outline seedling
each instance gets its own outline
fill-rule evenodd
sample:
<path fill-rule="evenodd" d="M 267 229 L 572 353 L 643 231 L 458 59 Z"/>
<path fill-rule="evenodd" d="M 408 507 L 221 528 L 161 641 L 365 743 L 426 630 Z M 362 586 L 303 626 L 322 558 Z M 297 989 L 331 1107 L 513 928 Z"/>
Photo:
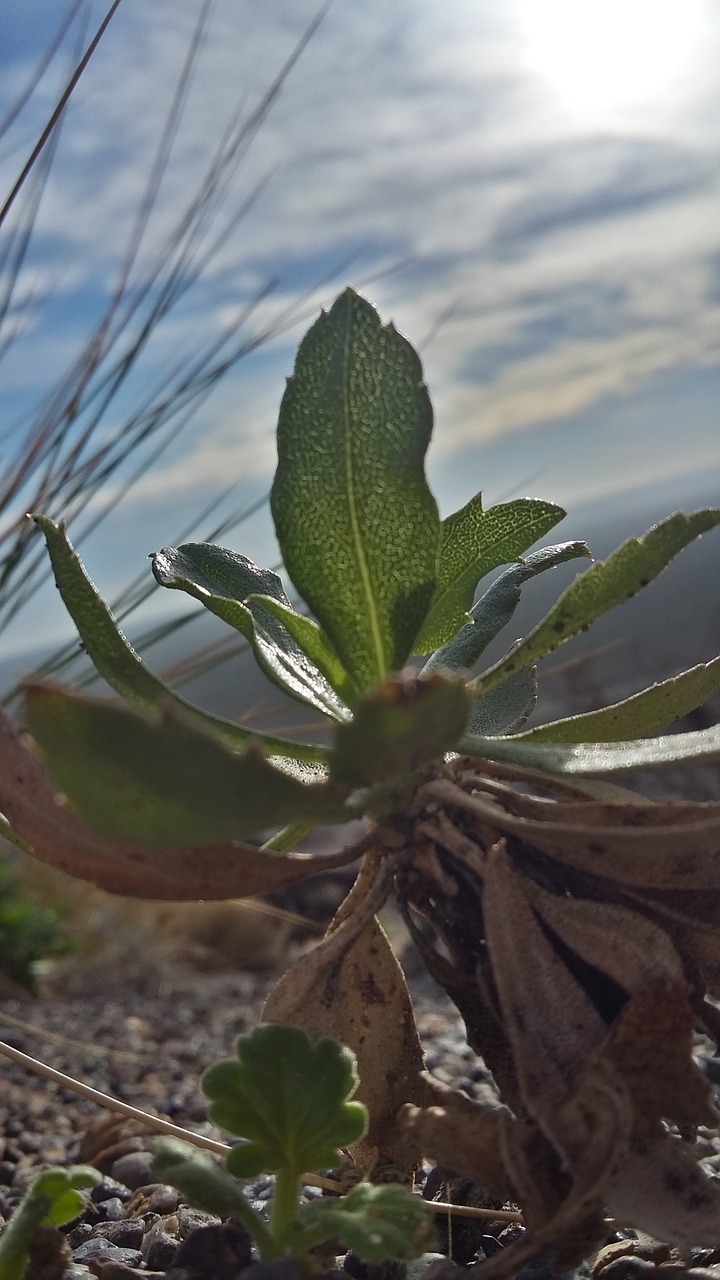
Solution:
<path fill-rule="evenodd" d="M 340 1200 L 316 1200 L 301 1205 L 302 1174 L 336 1166 L 342 1158 L 341 1148 L 356 1142 L 367 1129 L 367 1110 L 360 1102 L 348 1100 L 357 1088 L 358 1080 L 353 1053 L 334 1039 L 324 1038 L 312 1044 L 299 1028 L 268 1023 L 237 1042 L 237 1057 L 213 1065 L 205 1074 L 201 1085 L 212 1102 L 209 1114 L 218 1125 L 243 1139 L 228 1152 L 224 1168 L 189 1144 L 169 1137 L 156 1142 L 155 1171 L 160 1178 L 177 1186 L 192 1204 L 209 1212 L 236 1217 L 245 1225 L 264 1261 L 281 1256 L 293 1257 L 306 1275 L 315 1269 L 309 1250 L 334 1237 L 370 1262 L 417 1257 L 429 1247 L 433 1233 L 427 1205 L 403 1186 L 361 1183 Z M 236 1179 L 257 1177 L 262 1171 L 276 1175 L 269 1225 L 246 1199 Z"/>
<path fill-rule="evenodd" d="M 0 1236 L 0 1280 L 21 1280 L 29 1274 L 27 1269 L 32 1242 L 39 1228 L 47 1226 L 61 1226 L 73 1220 L 85 1207 L 85 1191 L 98 1183 L 102 1179 L 98 1171 L 88 1166 L 75 1166 L 68 1169 L 50 1168 L 39 1174 L 27 1190 L 9 1222 Z"/>
<path fill-rule="evenodd" d="M 9 720 L 0 721 L 0 805 L 9 829 L 41 858 L 112 891 L 143 897 L 220 898 L 271 892 L 318 871 L 363 860 L 359 876 L 321 943 L 282 978 L 265 1007 L 267 1020 L 303 1026 L 313 1040 L 334 1035 L 356 1052 L 369 1129 L 350 1148 L 360 1168 L 393 1165 L 406 1176 L 423 1154 L 521 1203 L 531 1230 L 484 1266 L 496 1278 L 569 1241 L 578 1259 L 602 1236 L 604 1210 L 680 1246 L 720 1243 L 720 1196 L 678 1133 L 716 1121 L 709 1090 L 692 1059 L 693 1024 L 717 1038 L 720 805 L 654 805 L 606 780 L 635 769 L 720 759 L 720 728 L 650 737 L 720 688 L 720 656 L 605 708 L 523 730 L 537 698 L 536 662 L 651 582 L 688 543 L 720 524 L 720 509 L 677 512 L 576 577 L 543 619 L 497 661 L 476 671 L 488 643 L 511 621 L 525 581 L 565 561 L 590 557 L 582 540 L 532 549 L 566 514 L 552 503 L 526 497 L 485 509 L 479 494 L 442 521 L 423 470 L 433 414 L 413 347 L 349 289 L 304 337 L 281 404 L 271 507 L 284 564 L 302 601 L 296 610 L 279 577 L 234 551 L 201 543 L 163 548 L 152 560 L 160 584 L 190 594 L 245 636 L 261 668 L 281 689 L 324 715 L 333 735 L 328 746 L 252 730 L 194 708 L 143 665 L 85 572 L 61 525 L 38 514 L 60 591 L 97 670 L 128 704 L 127 708 L 43 684 L 28 688 L 25 715 L 33 752 Z M 464 1016 L 470 1045 L 487 1060 L 501 1094 L 474 1103 L 426 1077 L 405 980 L 375 914 L 392 891 L 428 968 Z M 331 856 L 292 852 L 312 826 L 364 818 L 365 836 Z M 475 598 L 480 580 L 498 569 L 500 574 Z M 271 833 L 261 849 L 241 837 Z"/>

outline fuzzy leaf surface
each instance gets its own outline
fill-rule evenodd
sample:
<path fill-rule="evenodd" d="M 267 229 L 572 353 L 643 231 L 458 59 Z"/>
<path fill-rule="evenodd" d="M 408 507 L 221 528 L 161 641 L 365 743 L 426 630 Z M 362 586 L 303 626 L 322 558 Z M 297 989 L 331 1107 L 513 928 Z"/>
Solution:
<path fill-rule="evenodd" d="M 368 1123 L 365 1106 L 348 1100 L 359 1084 L 352 1051 L 328 1036 L 312 1044 L 302 1029 L 274 1023 L 266 1023 L 255 1028 L 252 1034 L 238 1039 L 236 1047 L 237 1058 L 216 1063 L 205 1072 L 201 1083 L 212 1104 L 209 1112 L 217 1125 L 246 1140 L 232 1148 L 225 1160 L 230 1171 L 236 1177 L 252 1177 L 264 1171 L 286 1170 L 295 1174 L 334 1166 L 341 1158 L 339 1149 L 359 1139 Z"/>
<path fill-rule="evenodd" d="M 536 666 L 530 666 L 519 670 L 500 685 L 495 686 L 484 696 L 474 701 L 466 733 L 484 736 L 510 734 L 525 722 L 532 712 L 537 702 L 538 690 L 538 679 Z"/>
<path fill-rule="evenodd" d="M 658 768 L 720 760 L 720 726 L 713 726 L 708 729 L 647 739 L 613 742 L 547 743 L 526 741 L 522 738 L 482 737 L 466 734 L 457 749 L 471 755 L 504 761 L 557 774 L 582 774 L 591 776 L 627 772 L 643 768 Z"/>
<path fill-rule="evenodd" d="M 278 463 L 271 494 L 271 507 L 283 560 L 294 584 L 318 620 L 357 687 L 365 689 L 406 662 L 433 598 L 441 519 L 425 477 L 424 460 L 432 429 L 432 411 L 419 359 L 411 346 L 392 326 L 383 326 L 373 307 L 348 288 L 314 324 L 301 343 L 281 406 L 277 435 Z"/>
<path fill-rule="evenodd" d="M 251 731 L 238 724 L 210 714 L 188 703 L 147 668 L 120 629 L 111 611 L 94 586 L 67 537 L 64 527 L 41 515 L 32 517 L 45 536 L 57 586 L 87 650 L 100 675 L 127 701 L 141 710 L 150 711 L 171 703 L 182 710 L 188 720 L 207 731 L 234 750 L 245 750 L 251 742 L 277 754 L 312 760 L 323 760 L 325 751 L 316 745 L 295 742 L 257 731 Z"/>
<path fill-rule="evenodd" d="M 517 669 L 546 655 L 615 606 L 634 595 L 656 577 L 687 544 L 720 523 L 720 509 L 704 508 L 688 515 L 679 511 L 652 528 L 640 538 L 630 538 L 604 561 L 597 562 L 568 587 L 551 610 L 512 652 L 477 677 L 473 683 L 478 692 L 500 682 Z"/>
<path fill-rule="evenodd" d="M 290 631 L 266 605 L 265 600 L 281 605 L 287 615 L 293 612 L 278 575 L 271 570 L 261 570 L 251 561 L 238 553 L 210 544 L 193 544 L 164 548 L 151 557 L 153 572 L 160 585 L 183 591 L 197 599 L 211 612 L 241 632 L 250 641 L 257 662 L 269 679 L 284 692 L 337 720 L 348 719 L 350 713 L 316 664 Z M 306 632 L 320 646 L 320 629 L 308 619 L 303 619 L 307 623 Z"/>
<path fill-rule="evenodd" d="M 432 1247 L 435 1233 L 428 1203 L 402 1185 L 389 1183 L 383 1185 L 361 1182 L 353 1188 L 340 1200 L 315 1200 L 301 1207 L 299 1218 L 302 1230 L 315 1226 L 324 1239 L 336 1237 L 367 1262 L 380 1263 L 388 1259 L 404 1261 L 418 1257 Z"/>
<path fill-rule="evenodd" d="M 720 656 L 706 664 L 699 664 L 677 676 L 656 684 L 619 702 L 600 709 L 551 722 L 517 736 L 524 742 L 609 742 L 627 739 L 633 735 L 652 733 L 700 706 L 720 685 Z"/>
<path fill-rule="evenodd" d="M 463 507 L 443 521 L 436 591 L 430 612 L 414 645 L 414 653 L 426 653 L 447 643 L 467 619 L 478 582 L 493 569 L 517 559 L 534 543 L 563 519 L 566 513 L 560 506 L 540 500 L 522 498 L 483 510 L 481 494 L 477 494 Z"/>
<path fill-rule="evenodd" d="M 27 689 L 26 720 L 49 774 L 84 819 L 107 835 L 151 845 L 169 843 L 189 845 L 229 840 L 296 820 L 342 820 L 343 810 L 338 789 L 323 783 L 307 786 L 272 766 L 258 750 L 240 756 L 184 720 L 172 709 L 153 719 L 99 700 L 84 698 L 55 686 L 37 685 Z"/>
<path fill-rule="evenodd" d="M 155 1140 L 154 1149 L 153 1171 L 160 1179 L 181 1191 L 189 1203 L 198 1209 L 224 1217 L 236 1216 L 246 1202 L 240 1186 L 228 1171 L 208 1154 L 190 1143 L 174 1137 L 163 1137 Z"/>
<path fill-rule="evenodd" d="M 253 608 L 256 602 L 277 619 L 283 626 L 325 678 L 327 682 L 346 706 L 352 705 L 357 695 L 357 690 L 324 632 L 314 620 L 297 612 L 277 599 L 251 596 L 248 600 L 248 607 Z"/>
<path fill-rule="evenodd" d="M 438 672 L 426 676 L 409 673 L 386 677 L 372 692 L 361 695 L 353 722 L 337 728 L 329 759 L 330 775 L 336 781 L 353 786 L 366 786 L 410 775 L 427 762 L 452 748 L 465 729 L 472 705 L 465 682 L 461 677 L 446 676 Z"/>
<path fill-rule="evenodd" d="M 470 611 L 470 618 L 448 642 L 430 656 L 422 669 L 423 674 L 438 668 L 456 670 L 471 669 L 487 646 L 512 617 L 520 601 L 522 585 L 533 577 L 567 560 L 591 555 L 587 546 L 583 541 L 573 541 L 543 548 L 532 553 L 519 564 L 512 566 L 501 573 Z"/>

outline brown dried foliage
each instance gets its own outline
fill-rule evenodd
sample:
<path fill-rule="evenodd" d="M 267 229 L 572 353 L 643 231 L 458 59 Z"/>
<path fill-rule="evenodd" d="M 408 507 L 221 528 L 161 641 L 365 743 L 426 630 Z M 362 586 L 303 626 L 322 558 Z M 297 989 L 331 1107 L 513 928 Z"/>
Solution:
<path fill-rule="evenodd" d="M 486 1277 L 505 1277 L 539 1254 L 553 1253 L 558 1272 L 581 1260 L 606 1236 L 605 1213 L 683 1248 L 720 1242 L 720 1189 L 707 1175 L 687 1134 L 695 1125 L 717 1125 L 709 1084 L 692 1057 L 695 1028 L 716 1035 L 720 994 L 720 926 L 716 906 L 720 875 L 720 804 L 656 804 L 618 789 L 597 789 L 548 779 L 542 787 L 523 769 L 458 757 L 436 772 L 418 792 L 410 818 L 376 830 L 377 848 L 367 857 L 357 886 L 317 949 L 284 977 L 264 1016 L 301 1023 L 317 1034 L 337 1034 L 355 1049 L 373 1120 L 372 1141 L 353 1153 L 361 1164 L 380 1157 L 408 1170 L 419 1151 L 432 1157 L 449 1176 L 470 1177 L 497 1195 L 521 1204 L 529 1231 L 521 1239 L 479 1266 Z M 384 938 L 373 916 L 393 880 L 403 915 L 430 971 L 452 998 L 465 1020 L 469 1043 L 491 1068 L 497 1086 L 473 1101 L 423 1074 L 407 994 L 395 968 L 388 987 Z M 381 1008 L 368 991 L 382 992 Z"/>

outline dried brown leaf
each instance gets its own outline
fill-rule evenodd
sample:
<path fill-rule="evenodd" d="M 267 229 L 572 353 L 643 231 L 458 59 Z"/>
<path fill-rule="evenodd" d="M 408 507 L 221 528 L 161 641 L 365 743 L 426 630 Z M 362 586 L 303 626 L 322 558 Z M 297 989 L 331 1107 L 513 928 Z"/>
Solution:
<path fill-rule="evenodd" d="M 500 834 L 516 836 L 528 845 L 577 869 L 624 884 L 663 889 L 717 890 L 720 886 L 720 804 L 714 802 L 649 805 L 644 803 L 606 804 L 595 802 L 562 802 L 514 793 L 511 813 L 499 798 L 466 793 L 453 784 L 441 780 L 428 786 L 427 793 L 476 816 L 478 833 L 488 845 Z"/>
<path fill-rule="evenodd" d="M 622 1223 L 630 1223 L 684 1250 L 694 1247 L 713 1247 L 720 1244 L 720 1185 L 709 1177 L 692 1151 L 669 1134 L 654 1142 L 635 1142 L 608 1190 L 606 1198 L 609 1211 Z"/>
<path fill-rule="evenodd" d="M 535 801 L 548 806 L 548 820 L 542 822 L 508 815 L 499 822 L 499 830 L 512 832 L 537 849 L 575 868 L 625 884 L 662 889 L 720 890 L 720 805 L 714 803 L 671 806 L 571 804 Z"/>
<path fill-rule="evenodd" d="M 716 1125 L 718 1117 L 712 1106 L 712 1092 L 710 1083 L 694 1062 L 692 1054 L 695 1017 L 689 1003 L 690 987 L 684 980 L 674 981 L 662 975 L 650 979 L 634 993 L 612 1027 L 600 1051 L 603 1058 L 611 1062 L 627 1087 L 633 1106 L 635 1133 L 645 1136 L 659 1132 L 659 1117 L 680 1125 Z"/>
<path fill-rule="evenodd" d="M 349 1046 L 356 1055 L 361 1083 L 355 1096 L 369 1108 L 369 1128 L 365 1136 L 352 1149 L 353 1158 L 364 1170 L 380 1159 L 397 1167 L 399 1176 L 409 1173 L 418 1163 L 422 1152 L 398 1121 L 398 1111 L 407 1102 L 422 1104 L 428 1099 L 423 1057 L 410 999 L 402 970 L 375 913 L 387 897 L 393 871 L 376 853 L 367 856 L 356 885 L 340 908 L 323 940 L 284 974 L 270 994 L 263 1010 L 263 1019 L 301 1026 L 312 1040 L 330 1034 Z"/>
<path fill-rule="evenodd" d="M 665 931 L 638 912 L 615 904 L 559 896 L 548 892 L 532 882 L 525 881 L 528 899 L 540 916 L 571 950 L 588 963 L 612 978 L 615 983 L 629 993 L 650 979 L 660 976 L 682 979 L 683 967 L 676 949 Z"/>
<path fill-rule="evenodd" d="M 610 1068 L 598 1064 L 585 1071 L 572 1097 L 557 1112 L 557 1129 L 569 1138 L 566 1165 L 569 1177 L 563 1179 L 561 1170 L 554 1169 L 537 1130 L 518 1121 L 504 1125 L 504 1157 L 512 1180 L 518 1188 L 528 1230 L 519 1240 L 474 1269 L 486 1280 L 502 1280 L 542 1254 L 552 1254 L 554 1271 L 563 1272 L 583 1259 L 603 1232 L 603 1208 L 607 1189 L 627 1152 L 629 1109 L 628 1096 Z M 554 1205 L 549 1199 L 548 1186 L 554 1194 Z"/>
<path fill-rule="evenodd" d="M 525 881 L 509 859 L 504 840 L 489 851 L 483 900 L 486 938 L 503 1018 L 513 1048 L 516 1070 L 525 1109 L 551 1131 L 556 1110 L 573 1094 L 580 1071 L 589 1051 L 601 1042 L 607 1029 L 598 1012 L 546 937 L 525 892 Z"/>
<path fill-rule="evenodd" d="M 488 1085 L 478 1086 L 474 1099 L 426 1075 L 429 1105 L 420 1107 L 409 1104 L 402 1110 L 401 1123 L 418 1147 L 449 1177 L 467 1178 L 505 1199 L 515 1199 L 516 1190 L 508 1175 L 501 1151 L 501 1131 L 504 1123 L 511 1119 L 511 1113 L 499 1100 L 494 1090 Z"/>

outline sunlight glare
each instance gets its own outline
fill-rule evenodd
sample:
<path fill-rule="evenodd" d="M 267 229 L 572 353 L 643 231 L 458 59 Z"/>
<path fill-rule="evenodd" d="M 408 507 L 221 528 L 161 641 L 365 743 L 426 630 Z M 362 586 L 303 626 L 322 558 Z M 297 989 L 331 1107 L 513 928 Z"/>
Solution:
<path fill-rule="evenodd" d="M 519 0 L 520 23 L 528 65 L 551 83 L 555 91 L 577 108 L 608 108 L 650 99 L 661 93 L 682 71 L 692 53 L 700 46 L 705 8 L 703 0 L 532 0 Z"/>

